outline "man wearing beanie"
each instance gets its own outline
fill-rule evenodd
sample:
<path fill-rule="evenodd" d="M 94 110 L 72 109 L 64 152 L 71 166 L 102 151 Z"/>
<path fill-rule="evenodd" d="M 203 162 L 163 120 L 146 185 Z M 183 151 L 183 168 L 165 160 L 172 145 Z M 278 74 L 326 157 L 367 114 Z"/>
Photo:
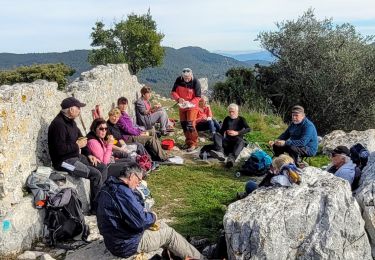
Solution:
<path fill-rule="evenodd" d="M 278 156 L 284 153 L 288 153 L 295 161 L 296 165 L 300 165 L 300 157 L 309 157 L 313 156 L 317 153 L 318 147 L 317 133 L 316 129 L 314 125 L 310 120 L 306 118 L 304 110 L 302 106 L 297 105 L 292 108 L 292 122 L 286 130 L 285 132 L 280 135 L 278 139 L 269 142 L 273 149 L 275 156 Z"/>
<path fill-rule="evenodd" d="M 332 152 L 330 156 L 331 162 L 331 164 L 327 167 L 327 171 L 334 174 L 334 175 L 338 177 L 346 180 L 352 185 L 355 177 L 356 171 L 356 166 L 352 161 L 350 158 L 350 153 L 349 149 L 345 146 L 337 146 Z"/>
<path fill-rule="evenodd" d="M 97 160 L 94 156 L 88 154 L 88 150 L 83 148 L 86 148 L 87 140 L 83 136 L 80 130 L 77 126 L 74 120 L 80 115 L 80 109 L 86 105 L 73 97 L 70 97 L 63 100 L 61 104 L 61 110 L 51 123 L 48 129 L 48 142 L 49 152 L 53 167 L 57 170 L 66 171 L 73 176 L 85 178 L 90 180 L 90 199 L 91 213 L 95 215 L 96 206 L 94 203 L 95 198 L 99 191 L 101 186 L 102 174 L 106 175 L 106 168 L 99 164 Z M 106 180 L 106 176 L 102 177 Z"/>
<path fill-rule="evenodd" d="M 196 128 L 196 120 L 198 112 L 198 104 L 201 97 L 201 86 L 199 81 L 195 78 L 193 76 L 192 70 L 189 68 L 184 68 L 182 71 L 182 75 L 177 78 L 172 89 L 171 96 L 180 106 L 179 113 L 181 125 L 185 136 L 185 142 L 188 152 L 192 151 L 197 147 L 198 134 Z"/>

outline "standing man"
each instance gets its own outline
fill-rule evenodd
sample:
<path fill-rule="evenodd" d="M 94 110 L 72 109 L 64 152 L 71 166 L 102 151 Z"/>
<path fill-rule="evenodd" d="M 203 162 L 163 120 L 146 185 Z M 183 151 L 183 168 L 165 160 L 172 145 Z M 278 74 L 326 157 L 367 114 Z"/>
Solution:
<path fill-rule="evenodd" d="M 142 171 L 136 164 L 122 169 L 119 177 L 111 176 L 103 186 L 98 197 L 98 209 L 97 220 L 100 233 L 103 237 L 106 248 L 114 255 L 120 257 L 127 258 L 137 253 L 148 253 L 163 248 L 167 249 L 177 256 L 183 259 L 203 259 L 203 256 L 183 237 L 172 228 L 163 223 L 156 224 L 157 218 L 156 214 L 148 210 L 143 206 L 139 196 L 135 194 L 134 190 L 140 183 L 142 179 Z"/>
<path fill-rule="evenodd" d="M 105 166 L 100 164 L 94 156 L 88 154 L 87 150 L 85 148 L 87 144 L 87 138 L 84 137 L 74 121 L 80 114 L 80 109 L 86 105 L 73 97 L 70 97 L 63 100 L 61 104 L 61 110 L 60 112 L 51 123 L 48 130 L 48 142 L 49 152 L 53 167 L 57 170 L 67 171 L 70 174 L 75 177 L 82 177 L 90 180 L 90 199 L 91 213 L 95 215 L 96 207 L 94 202 L 95 198 L 99 191 L 101 186 L 102 174 L 105 175 L 107 174 Z M 96 168 L 95 167 L 101 168 L 102 172 Z M 106 175 L 102 177 L 106 180 Z"/>
<path fill-rule="evenodd" d="M 298 105 L 297 105 L 292 108 L 292 122 L 286 130 L 286 131 L 279 136 L 279 138 L 273 141 L 269 141 L 270 145 L 273 149 L 275 156 L 279 156 L 280 154 L 287 153 L 294 159 L 296 165 L 299 165 L 301 157 L 309 157 L 314 156 L 317 152 L 318 146 L 317 133 L 316 129 L 314 125 L 310 120 L 306 118 L 303 107 Z"/>
<path fill-rule="evenodd" d="M 196 121 L 198 110 L 198 103 L 200 99 L 201 95 L 201 86 L 199 81 L 195 78 L 193 78 L 193 74 L 191 68 L 184 68 L 182 71 L 182 75 L 177 78 L 172 89 L 171 96 L 175 101 L 177 101 L 180 107 L 179 110 L 179 115 L 181 124 L 185 137 L 185 142 L 188 152 L 195 150 L 197 146 L 198 134 L 196 128 Z"/>

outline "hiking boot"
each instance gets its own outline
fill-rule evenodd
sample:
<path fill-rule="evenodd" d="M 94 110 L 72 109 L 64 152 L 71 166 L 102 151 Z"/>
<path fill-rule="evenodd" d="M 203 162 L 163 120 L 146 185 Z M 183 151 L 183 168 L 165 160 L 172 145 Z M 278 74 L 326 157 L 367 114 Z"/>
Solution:
<path fill-rule="evenodd" d="M 186 149 L 186 152 L 191 153 L 189 152 L 194 152 L 195 151 L 197 147 L 195 146 L 190 146 L 190 147 Z"/>
<path fill-rule="evenodd" d="M 227 158 L 226 167 L 228 168 L 232 168 L 234 165 L 234 158 L 233 157 L 229 157 Z"/>
<path fill-rule="evenodd" d="M 212 157 L 218 159 L 220 161 L 225 161 L 225 154 L 224 156 L 223 152 L 219 151 L 211 150 L 210 153 Z"/>

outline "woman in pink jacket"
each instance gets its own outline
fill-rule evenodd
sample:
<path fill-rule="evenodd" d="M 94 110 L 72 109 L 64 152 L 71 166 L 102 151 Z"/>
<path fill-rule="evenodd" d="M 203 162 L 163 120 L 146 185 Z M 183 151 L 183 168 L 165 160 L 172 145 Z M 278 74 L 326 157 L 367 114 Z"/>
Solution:
<path fill-rule="evenodd" d="M 108 129 L 107 122 L 103 118 L 99 118 L 94 120 L 90 127 L 90 131 L 87 135 L 88 141 L 87 146 L 91 154 L 97 158 L 100 162 L 108 166 L 108 176 L 119 176 L 120 172 L 124 167 L 128 167 L 129 163 L 133 163 L 136 161 L 130 157 L 124 158 L 115 158 L 112 154 L 112 148 L 114 144 L 114 139 L 112 135 L 107 134 Z"/>

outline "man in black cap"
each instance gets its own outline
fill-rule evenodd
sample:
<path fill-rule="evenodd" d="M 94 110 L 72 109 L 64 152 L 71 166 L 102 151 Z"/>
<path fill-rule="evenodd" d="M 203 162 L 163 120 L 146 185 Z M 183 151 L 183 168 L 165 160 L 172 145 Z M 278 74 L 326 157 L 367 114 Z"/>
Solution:
<path fill-rule="evenodd" d="M 278 139 L 268 142 L 273 149 L 275 156 L 278 156 L 284 153 L 288 153 L 295 161 L 296 165 L 300 165 L 299 159 L 302 157 L 309 157 L 313 156 L 317 153 L 318 147 L 317 133 L 316 129 L 314 125 L 310 120 L 306 118 L 304 110 L 302 106 L 297 105 L 292 108 L 292 122 L 286 130 L 285 132 L 280 135 Z"/>
<path fill-rule="evenodd" d="M 350 158 L 350 153 L 349 149 L 345 146 L 337 146 L 331 153 L 330 157 L 331 161 L 331 164 L 327 167 L 327 171 L 334 174 L 336 176 L 346 180 L 352 185 L 356 174 L 356 166 L 352 161 Z"/>
<path fill-rule="evenodd" d="M 74 97 L 70 97 L 63 100 L 61 104 L 61 110 L 60 112 L 51 123 L 48 130 L 48 142 L 49 152 L 53 167 L 57 170 L 61 170 L 69 172 L 72 176 L 86 178 L 90 180 L 90 189 L 91 193 L 90 197 L 91 213 L 95 214 L 96 206 L 94 202 L 95 198 L 99 191 L 101 186 L 102 175 L 106 175 L 106 168 L 100 166 L 96 157 L 88 154 L 88 149 L 84 149 L 87 143 L 87 139 L 82 134 L 80 130 L 77 126 L 74 120 L 80 115 L 80 108 L 86 106 Z M 102 169 L 102 172 L 96 168 Z"/>

